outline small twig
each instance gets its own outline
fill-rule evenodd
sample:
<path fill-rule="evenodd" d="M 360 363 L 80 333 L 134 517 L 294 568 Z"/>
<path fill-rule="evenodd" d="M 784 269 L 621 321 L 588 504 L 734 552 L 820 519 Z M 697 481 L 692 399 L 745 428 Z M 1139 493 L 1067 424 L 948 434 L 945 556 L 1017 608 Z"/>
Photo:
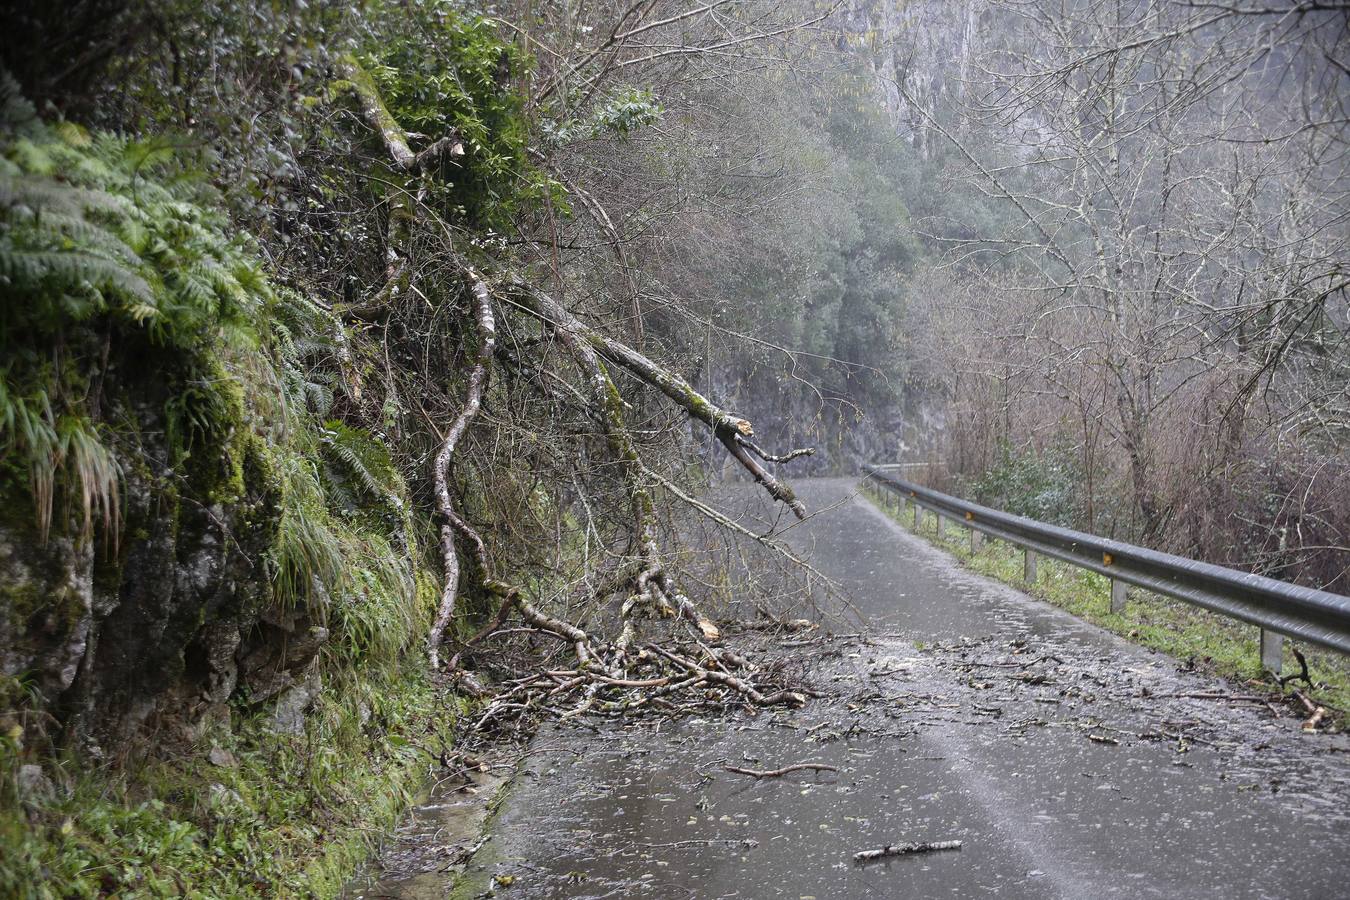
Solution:
<path fill-rule="evenodd" d="M 853 858 L 855 862 L 864 863 L 891 857 L 950 850 L 959 850 L 962 846 L 962 840 L 948 840 L 933 842 L 916 842 L 893 845 L 889 845 L 876 849 L 861 851 L 854 854 Z"/>
<path fill-rule="evenodd" d="M 1318 706 L 1314 713 L 1302 724 L 1302 731 L 1310 733 L 1315 732 L 1325 717 L 1327 712 L 1325 707 Z"/>
<path fill-rule="evenodd" d="M 1303 704 L 1309 714 L 1314 714 L 1318 708 L 1316 704 L 1311 701 L 1302 691 L 1295 689 L 1290 693 Z"/>
<path fill-rule="evenodd" d="M 838 768 L 830 765 L 813 763 L 800 763 L 773 770 L 755 770 L 727 765 L 723 768 L 729 772 L 751 776 L 758 779 L 763 778 L 779 777 L 795 771 L 809 770 L 818 771 L 839 772 Z"/>
<path fill-rule="evenodd" d="M 1292 693 L 1304 706 L 1310 715 L 1302 724 L 1302 731 L 1309 733 L 1315 732 L 1327 714 L 1326 708 L 1315 703 L 1300 690 L 1294 689 Z"/>
<path fill-rule="evenodd" d="M 740 631 L 781 631 L 790 633 L 813 629 L 815 625 L 807 619 L 798 619 L 785 621 L 770 619 L 771 620 L 742 622 L 735 623 Z"/>
<path fill-rule="evenodd" d="M 1311 687 L 1312 683 L 1306 659 L 1300 650 L 1291 643 L 1289 648 L 1292 653 L 1300 665 L 1300 672 L 1279 679 L 1279 683 L 1282 688 L 1291 682 L 1297 680 L 1301 680 Z"/>
<path fill-rule="evenodd" d="M 1160 729 L 1159 732 L 1166 737 L 1174 739 L 1180 742 L 1196 743 L 1212 747 L 1218 746 L 1214 742 L 1192 735 L 1186 734 L 1182 732 L 1170 732 Z"/>
<path fill-rule="evenodd" d="M 1150 695 L 1151 699 L 1173 699 L 1177 698 L 1196 699 L 1226 700 L 1236 702 L 1255 702 L 1264 703 L 1268 701 L 1268 696 L 1237 694 L 1230 694 L 1219 692 L 1190 692 L 1188 693 L 1179 693 L 1157 694 Z"/>
<path fill-rule="evenodd" d="M 743 435 L 738 434 L 736 438 L 737 442 L 745 446 L 762 459 L 769 462 L 782 463 L 790 461 L 799 457 L 815 455 L 815 448 L 802 448 L 794 449 L 785 454 L 777 455 L 768 452 Z"/>
<path fill-rule="evenodd" d="M 584 755 L 582 751 L 572 748 L 562 747 L 541 747 L 537 748 L 531 748 L 521 753 L 520 757 L 523 758 L 530 755 L 544 753 L 570 753 L 575 756 L 579 757 Z"/>
<path fill-rule="evenodd" d="M 647 849 L 674 848 L 693 846 L 706 847 L 704 846 L 727 845 L 751 848 L 758 846 L 758 841 L 746 838 L 740 839 L 689 839 L 663 843 L 644 843 L 638 845 Z"/>

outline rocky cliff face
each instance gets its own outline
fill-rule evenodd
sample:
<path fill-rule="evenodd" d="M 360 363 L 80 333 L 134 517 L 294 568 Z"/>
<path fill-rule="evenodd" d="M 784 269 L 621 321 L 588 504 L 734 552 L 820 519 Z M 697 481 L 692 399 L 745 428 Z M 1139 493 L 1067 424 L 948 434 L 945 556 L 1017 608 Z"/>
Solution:
<path fill-rule="evenodd" d="M 62 723 L 61 741 L 96 751 L 126 742 L 158 713 L 184 723 L 195 721 L 240 692 L 253 704 L 276 699 L 288 691 L 314 692 L 313 661 L 327 632 L 300 609 L 286 609 L 273 602 L 270 562 L 281 519 L 282 486 L 259 439 L 243 429 L 244 408 L 229 410 L 241 427 L 218 443 L 204 439 L 193 453 L 174 467 L 164 409 L 190 387 L 171 374 L 135 364 L 139 353 L 111 358 L 103 372 L 105 392 L 119 399 L 103 412 L 122 427 L 114 441 L 122 467 L 119 533 L 112 535 L 84 532 L 78 510 L 71 510 L 44 540 L 22 484 L 9 483 L 0 535 L 0 672 L 29 684 L 39 703 Z"/>
<path fill-rule="evenodd" d="M 898 2 L 894 0 L 854 0 L 840 13 L 843 24 L 876 77 L 876 88 L 894 125 L 925 156 L 932 152 L 931 142 L 940 138 L 927 125 L 929 115 L 945 119 L 939 112 L 965 100 L 976 72 L 975 60 L 990 50 L 997 37 L 997 32 L 1010 24 L 987 0 L 945 0 L 941 2 Z"/>
<path fill-rule="evenodd" d="M 194 724 L 235 706 L 276 709 L 276 727 L 294 732 L 319 689 L 318 655 L 336 637 L 341 666 L 393 665 L 425 630 L 405 487 L 378 437 L 328 417 L 344 326 L 306 298 L 272 288 L 252 253 L 198 196 L 135 157 L 134 146 L 31 124 L 15 141 L 14 160 L 0 156 L 0 265 L 8 294 L 0 312 L 0 565 L 0 724 L 21 720 L 26 748 L 62 746 L 113 757 L 136 736 Z"/>

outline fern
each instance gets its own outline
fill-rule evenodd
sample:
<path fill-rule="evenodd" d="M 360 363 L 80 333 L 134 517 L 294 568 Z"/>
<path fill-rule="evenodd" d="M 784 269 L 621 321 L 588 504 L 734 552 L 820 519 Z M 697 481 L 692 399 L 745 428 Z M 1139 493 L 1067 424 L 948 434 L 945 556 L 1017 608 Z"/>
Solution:
<path fill-rule="evenodd" d="M 98 436 L 96 426 L 86 417 L 74 414 L 56 415 L 45 392 L 27 398 L 14 392 L 5 378 L 0 377 L 0 454 L 4 457 L 19 456 L 27 461 L 39 532 L 44 541 L 51 528 L 60 483 L 77 483 L 84 533 L 88 534 L 96 520 L 100 520 L 109 534 L 116 534 L 120 472 L 116 461 Z"/>
<path fill-rule="evenodd" d="M 0 128 L 16 134 L 26 134 L 38 127 L 39 121 L 33 104 L 24 97 L 17 81 L 6 68 L 0 67 Z"/>
<path fill-rule="evenodd" d="M 19 249 L 0 243 L 0 276 L 6 287 L 18 293 L 36 293 L 41 291 L 80 292 L 86 287 L 118 292 L 137 306 L 154 306 L 155 296 L 148 283 L 141 277 L 118 262 L 101 256 L 75 250 L 65 251 L 36 251 Z"/>
<path fill-rule="evenodd" d="M 360 456 L 352 447 L 326 440 L 324 444 L 326 451 L 341 464 L 348 476 L 370 497 L 379 502 L 385 502 L 389 492 L 372 473 Z"/>
<path fill-rule="evenodd" d="M 258 312 L 274 299 L 254 255 L 232 235 L 225 221 L 198 203 L 203 188 L 183 175 L 165 143 L 134 143 L 112 135 L 90 135 L 75 125 L 48 126 L 30 120 L 0 137 L 0 284 L 7 300 L 0 307 L 0 357 L 5 363 L 0 401 L 0 455 L 27 468 L 40 531 L 50 530 L 58 497 L 67 496 L 83 515 L 85 534 L 97 520 L 115 533 L 119 474 L 116 458 L 85 408 L 90 361 L 100 351 L 90 342 L 101 333 L 143 334 L 166 352 L 165 365 L 184 386 L 165 407 L 171 444 L 183 453 L 199 442 L 224 440 L 237 418 L 238 401 L 221 395 L 218 355 L 222 347 L 256 346 Z M 10 83 L 0 77 L 0 112 L 7 120 L 24 114 Z"/>
<path fill-rule="evenodd" d="M 297 410 L 307 410 L 317 417 L 327 417 L 334 407 L 336 391 L 343 387 L 341 357 L 344 338 L 343 326 L 332 314 L 290 290 L 285 289 L 275 292 L 271 321 L 271 345 L 279 357 L 278 365 L 288 404 Z M 359 498 L 345 497 L 344 504 L 355 506 Z"/>
<path fill-rule="evenodd" d="M 0 180 L 0 207 L 26 209 L 36 212 L 44 210 L 72 217 L 83 217 L 96 212 L 115 216 L 133 215 L 137 205 L 128 198 L 91 186 L 77 186 L 27 170 L 21 165 Z M 21 144 L 33 145 L 26 141 Z"/>
<path fill-rule="evenodd" d="M 315 358 L 321 360 L 335 356 L 337 348 L 331 340 L 324 339 L 319 336 L 312 336 L 305 339 L 294 341 L 292 348 L 292 355 L 296 358 Z"/>
<path fill-rule="evenodd" d="M 42 534 L 82 516 L 84 536 L 100 523 L 106 535 L 117 535 L 120 473 L 118 450 L 140 443 L 117 436 L 146 425 L 161 433 L 177 485 L 219 500 L 254 472 L 273 473 L 280 491 L 278 532 L 264 556 L 275 603 L 305 607 L 316 621 L 333 623 L 332 652 L 349 661 L 388 663 L 420 636 L 435 604 L 435 590 L 419 590 L 413 530 L 405 485 L 384 443 L 362 430 L 322 418 L 330 414 L 351 362 L 342 322 L 293 290 L 272 288 L 251 247 L 210 209 L 210 198 L 164 141 L 141 143 L 28 120 L 24 128 L 0 132 L 0 385 L 0 470 L 11 483 L 28 482 Z M 147 413 L 125 399 L 148 374 L 165 378 L 163 407 Z M 117 360 L 107 388 L 95 377 L 109 346 L 146 357 L 143 371 L 136 356 Z M 24 110 L 0 76 L 0 118 L 23 117 Z M 239 446 L 258 449 L 264 439 L 265 466 L 239 466 Z M 118 423 L 96 422 L 92 408 Z"/>
<path fill-rule="evenodd" d="M 93 223 L 83 215 L 70 213 L 51 208 L 43 208 L 33 215 L 33 227 L 46 231 L 51 242 L 65 244 L 67 240 L 105 257 L 117 260 L 130 266 L 138 265 L 140 261 L 133 249 L 119 236 L 100 224 Z M 24 214 L 20 209 L 14 209 L 16 217 Z"/>
<path fill-rule="evenodd" d="M 338 460 L 368 496 L 382 502 L 389 502 L 389 498 L 401 487 L 401 479 L 395 469 L 387 447 L 364 431 L 354 429 L 339 421 L 328 421 L 325 426 L 323 441 L 326 450 Z M 392 502 L 390 506 L 399 507 L 399 502 Z"/>
<path fill-rule="evenodd" d="M 308 402 L 309 409 L 317 415 L 326 417 L 332 410 L 335 399 L 334 393 L 331 386 L 315 381 L 307 380 L 304 384 L 305 395 Z"/>

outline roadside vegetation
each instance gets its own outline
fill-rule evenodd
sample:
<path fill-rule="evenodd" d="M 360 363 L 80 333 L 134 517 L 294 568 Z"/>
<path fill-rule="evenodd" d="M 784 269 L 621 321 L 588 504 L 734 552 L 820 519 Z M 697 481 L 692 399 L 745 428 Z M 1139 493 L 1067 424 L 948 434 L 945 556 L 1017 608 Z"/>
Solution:
<path fill-rule="evenodd" d="M 41 783 L 21 775 L 6 779 L 0 834 L 6 857 L 0 872 L 0 890 L 6 897 L 63 898 L 113 896 L 214 898 L 336 895 L 396 819 L 425 789 L 428 776 L 452 742 L 451 727 L 463 710 L 462 702 L 432 684 L 421 668 L 356 685 L 334 686 L 309 714 L 304 735 L 278 734 L 269 716 L 235 709 L 231 720 L 212 722 L 162 743 L 152 755 L 128 760 L 111 774 L 71 755 L 47 761 Z M 3 739 L 4 764 L 8 772 L 24 750 L 13 731 Z M 14 795 L 16 777 L 23 792 L 22 807 Z"/>
<path fill-rule="evenodd" d="M 434 686 L 418 651 L 429 623 L 437 578 L 421 565 L 404 485 L 373 433 L 327 417 L 323 390 L 306 363 L 334 345 L 336 321 L 269 280 L 251 242 L 231 238 L 215 192 L 170 147 L 41 123 L 11 91 L 6 112 L 11 142 L 0 166 L 7 196 L 0 264 L 15 302 L 0 313 L 6 363 L 0 388 L 7 512 L 4 626 L 9 654 L 33 667 L 0 676 L 5 731 L 0 737 L 0 894 L 17 897 L 270 895 L 275 891 L 332 893 L 415 791 L 447 745 L 462 702 Z M 44 580 L 81 541 L 100 557 L 91 584 L 93 591 L 164 592 L 134 623 L 146 632 L 108 638 L 109 650 L 129 655 L 55 718 L 47 666 L 71 651 L 50 643 L 87 617 L 92 595 Z M 233 574 L 246 584 L 223 609 L 173 609 L 177 571 L 151 549 L 157 539 L 179 549 L 209 539 L 222 521 L 248 567 Z M 110 723 L 191 672 L 193 647 L 201 645 L 204 693 L 165 705 L 134 742 L 109 742 Z M 245 622 L 222 630 L 223 650 L 210 646 L 211 624 Z M 78 364 L 91 357 L 105 360 L 99 369 Z"/>
<path fill-rule="evenodd" d="M 655 251 L 696 207 L 730 220 L 781 189 L 791 170 L 745 184 L 734 175 L 702 176 L 757 146 L 705 152 L 753 71 L 763 44 L 790 51 L 813 11 L 749 3 L 735 19 L 643 6 L 637 21 L 616 8 L 499 11 L 445 0 L 355 6 L 99 2 L 77 8 L 21 3 L 0 42 L 0 823 L 0 894 L 7 896 L 331 896 L 430 772 L 475 740 L 528 735 L 536 716 L 644 706 L 649 689 L 670 684 L 652 704 L 803 703 L 778 677 L 717 656 L 713 608 L 738 587 L 711 582 L 680 545 L 685 510 L 719 530 L 729 522 L 693 500 L 704 481 L 695 448 L 709 438 L 718 457 L 749 473 L 791 514 L 804 514 L 789 485 L 768 467 L 782 438 L 710 398 L 690 348 L 722 334 L 707 318 L 721 300 L 660 297 L 629 259 L 671 259 Z M 635 61 L 645 41 L 670 39 L 679 50 Z M 678 109 L 680 128 L 659 133 L 665 104 Z M 760 546 L 786 570 L 792 564 L 772 539 Z M 685 84 L 691 64 L 718 75 Z M 653 192 L 626 208 L 638 182 Z M 549 672 L 576 671 L 561 690 Z"/>

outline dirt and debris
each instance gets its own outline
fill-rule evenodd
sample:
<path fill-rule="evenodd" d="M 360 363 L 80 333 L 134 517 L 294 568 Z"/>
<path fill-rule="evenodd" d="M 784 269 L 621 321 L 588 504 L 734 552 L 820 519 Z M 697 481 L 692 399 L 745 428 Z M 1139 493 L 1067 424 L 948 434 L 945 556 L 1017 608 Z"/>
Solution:
<path fill-rule="evenodd" d="M 915 895 L 996 890 L 1002 896 L 1173 896 L 1244 890 L 1255 883 L 1281 895 L 1327 895 L 1350 876 L 1342 846 L 1350 827 L 1350 746 L 1345 736 L 1301 731 L 1312 714 L 1296 695 L 1264 702 L 1264 690 L 1184 671 L 1180 662 L 1141 649 L 947 563 L 935 550 L 885 534 L 858 509 L 844 509 L 814 537 L 814 557 L 851 580 L 847 586 L 874 626 L 866 633 L 830 634 L 827 627 L 794 637 L 723 629 L 732 651 L 813 691 L 805 706 L 718 702 L 641 716 L 592 715 L 545 722 L 498 813 L 489 840 L 464 866 L 464 890 L 490 890 L 495 876 L 513 876 L 512 897 L 871 897 L 894 892 L 894 875 L 883 866 L 853 865 L 858 848 L 894 847 L 896 835 L 932 835 L 965 844 L 960 854 L 924 853 L 904 867 L 906 889 Z M 896 608 L 897 584 L 915 602 Z"/>

